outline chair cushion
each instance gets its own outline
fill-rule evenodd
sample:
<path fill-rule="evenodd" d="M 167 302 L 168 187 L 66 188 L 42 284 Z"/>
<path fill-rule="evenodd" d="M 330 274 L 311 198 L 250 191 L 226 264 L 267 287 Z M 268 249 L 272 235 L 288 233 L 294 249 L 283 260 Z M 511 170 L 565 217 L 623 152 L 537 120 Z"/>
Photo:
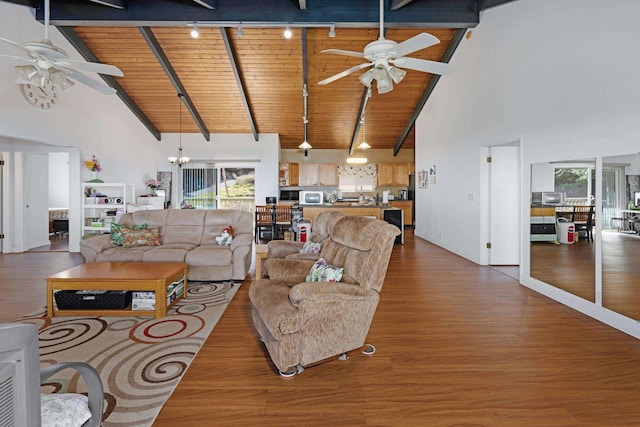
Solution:
<path fill-rule="evenodd" d="M 88 407 L 88 401 L 86 395 L 65 393 L 54 393 L 50 394 L 41 394 L 41 427 L 80 427 L 91 418 L 91 413 Z"/>

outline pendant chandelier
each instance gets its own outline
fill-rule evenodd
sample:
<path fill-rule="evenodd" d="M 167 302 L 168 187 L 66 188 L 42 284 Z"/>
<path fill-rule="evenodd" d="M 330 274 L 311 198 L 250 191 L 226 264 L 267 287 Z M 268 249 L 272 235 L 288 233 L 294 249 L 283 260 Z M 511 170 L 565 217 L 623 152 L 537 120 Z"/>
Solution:
<path fill-rule="evenodd" d="M 184 95 L 179 92 L 178 97 L 180 101 L 179 108 L 179 131 L 180 129 L 179 137 L 179 141 L 178 156 L 170 156 L 167 160 L 172 164 L 176 164 L 180 167 L 185 164 L 189 162 L 190 158 L 186 156 L 183 156 L 182 141 L 182 107 Z"/>

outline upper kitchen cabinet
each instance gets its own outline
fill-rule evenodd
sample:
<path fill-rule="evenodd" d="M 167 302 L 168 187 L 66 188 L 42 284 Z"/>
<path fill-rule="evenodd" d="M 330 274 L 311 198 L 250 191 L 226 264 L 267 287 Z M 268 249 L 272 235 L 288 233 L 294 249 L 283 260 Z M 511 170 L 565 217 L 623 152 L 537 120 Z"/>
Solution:
<path fill-rule="evenodd" d="M 337 165 L 329 163 L 301 163 L 299 166 L 299 186 L 338 186 L 338 178 Z"/>
<path fill-rule="evenodd" d="M 280 163 L 279 180 L 279 186 L 299 186 L 299 163 Z"/>
<path fill-rule="evenodd" d="M 405 163 L 379 163 L 377 169 L 378 186 L 400 186 L 405 187 L 409 185 L 409 175 L 410 171 L 409 164 Z"/>

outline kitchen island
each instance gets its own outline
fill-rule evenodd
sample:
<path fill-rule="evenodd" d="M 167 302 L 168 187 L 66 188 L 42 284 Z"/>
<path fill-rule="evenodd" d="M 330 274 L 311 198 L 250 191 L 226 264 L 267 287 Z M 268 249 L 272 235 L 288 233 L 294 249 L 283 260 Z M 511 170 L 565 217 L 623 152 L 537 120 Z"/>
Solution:
<path fill-rule="evenodd" d="M 312 220 L 319 213 L 330 210 L 338 211 L 350 216 L 362 216 L 373 217 L 379 219 L 384 219 L 384 211 L 387 210 L 400 210 L 399 209 L 389 205 L 361 204 L 342 203 L 338 202 L 333 204 L 313 205 L 301 205 L 303 212 L 302 217 Z"/>

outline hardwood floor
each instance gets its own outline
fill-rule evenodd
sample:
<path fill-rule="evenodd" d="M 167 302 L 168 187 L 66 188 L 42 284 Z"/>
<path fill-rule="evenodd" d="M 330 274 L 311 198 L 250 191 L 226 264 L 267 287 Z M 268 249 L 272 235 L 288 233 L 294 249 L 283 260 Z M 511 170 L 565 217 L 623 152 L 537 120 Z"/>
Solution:
<path fill-rule="evenodd" d="M 409 229 L 403 246 L 396 245 L 368 340 L 378 348 L 372 357 L 354 351 L 346 361 L 335 360 L 310 368 L 289 380 L 279 377 L 252 326 L 248 291 L 251 279 L 246 280 L 155 422 L 154 426 L 385 426 L 637 426 L 640 415 L 637 397 L 640 393 L 640 341 L 607 326 L 519 285 L 517 281 L 494 268 L 479 266 L 415 237 Z M 28 306 L 44 304 L 44 277 L 78 262 L 76 255 L 55 253 L 0 256 L 0 287 L 3 297 L 2 321 L 12 320 L 28 311 Z M 5 298 L 17 284 L 21 285 L 10 302 Z M 29 300 L 21 308 L 15 305 L 20 298 Z"/>

